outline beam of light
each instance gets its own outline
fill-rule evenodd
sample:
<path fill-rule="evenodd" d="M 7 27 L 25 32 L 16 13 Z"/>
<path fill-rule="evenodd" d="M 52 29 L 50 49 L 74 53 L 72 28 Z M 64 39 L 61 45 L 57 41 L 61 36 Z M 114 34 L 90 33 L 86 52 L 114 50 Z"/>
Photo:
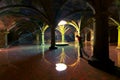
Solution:
<path fill-rule="evenodd" d="M 56 70 L 59 71 L 63 71 L 67 69 L 67 65 L 63 63 L 57 63 L 56 66 Z"/>

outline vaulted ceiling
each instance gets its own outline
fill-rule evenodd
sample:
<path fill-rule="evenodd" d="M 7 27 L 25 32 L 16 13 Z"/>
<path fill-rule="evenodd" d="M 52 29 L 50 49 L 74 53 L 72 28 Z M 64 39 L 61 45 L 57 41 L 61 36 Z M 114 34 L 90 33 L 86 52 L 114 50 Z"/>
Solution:
<path fill-rule="evenodd" d="M 46 23 L 48 24 L 56 22 L 58 22 L 63 19 L 70 20 L 77 20 L 81 18 L 81 16 L 84 16 L 89 18 L 90 17 L 94 15 L 93 9 L 95 9 L 92 6 L 94 6 L 97 1 L 95 0 L 0 0 L 0 20 L 2 20 L 5 25 L 7 24 L 6 21 L 6 20 L 8 21 L 12 20 L 14 21 L 8 24 L 7 26 L 8 26 L 12 24 L 13 24 L 13 22 L 19 22 L 17 21 L 21 18 L 19 17 L 26 18 L 23 20 L 33 20 L 37 22 L 41 21 Z M 113 3 L 112 1 L 111 7 L 108 9 L 111 11 L 111 9 L 116 10 L 116 8 Z M 105 0 L 98 0 L 101 2 L 105 2 L 105 5 L 109 4 L 110 2 L 109 0 L 103 1 Z M 115 14 L 114 12 L 110 12 L 114 14 Z M 93 5 L 91 6 L 90 4 L 92 4 Z M 116 0 L 118 1 L 119 1 L 120 0 Z M 7 16 L 12 16 L 10 17 Z M 118 3 L 120 2 L 116 2 Z"/>
<path fill-rule="evenodd" d="M 54 18 L 59 18 L 57 17 L 61 18 L 59 17 L 64 18 L 68 16 L 69 15 L 73 15 L 71 14 L 85 11 L 90 11 L 90 8 L 86 5 L 86 1 L 82 0 L 1 0 L 0 5 L 1 9 L 0 7 L 1 12 L 0 13 L 3 13 L 4 10 L 4 13 L 6 9 L 7 10 L 6 13 L 18 12 L 19 10 L 19 14 L 30 15 L 32 14 L 34 17 L 34 13 L 36 16 L 36 14 L 40 16 L 48 19 L 51 20 Z"/>

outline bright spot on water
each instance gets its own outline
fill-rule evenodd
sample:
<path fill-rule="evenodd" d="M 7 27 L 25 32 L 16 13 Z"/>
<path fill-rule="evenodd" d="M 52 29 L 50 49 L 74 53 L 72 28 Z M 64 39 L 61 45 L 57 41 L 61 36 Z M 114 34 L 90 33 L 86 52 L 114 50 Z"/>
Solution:
<path fill-rule="evenodd" d="M 57 63 L 56 66 L 56 70 L 59 71 L 63 71 L 67 69 L 67 65 L 63 63 Z"/>

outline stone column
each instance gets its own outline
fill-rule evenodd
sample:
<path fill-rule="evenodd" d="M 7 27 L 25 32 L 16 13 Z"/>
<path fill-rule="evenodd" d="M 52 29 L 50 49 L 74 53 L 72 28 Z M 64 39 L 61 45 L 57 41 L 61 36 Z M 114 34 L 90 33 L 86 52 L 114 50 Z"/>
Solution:
<path fill-rule="evenodd" d="M 94 45 L 94 40 L 95 36 L 94 38 L 95 31 L 96 21 L 93 17 L 92 21 L 93 19 L 93 31 L 91 33 L 92 37 L 91 35 L 91 44 Z"/>
<path fill-rule="evenodd" d="M 49 48 L 50 50 L 57 49 L 57 47 L 55 47 L 55 31 L 56 25 L 54 24 L 52 25 L 50 25 L 51 31 L 51 46 Z"/>
<path fill-rule="evenodd" d="M 120 49 L 120 26 L 118 26 L 117 30 L 118 28 L 118 38 L 117 49 Z"/>
<path fill-rule="evenodd" d="M 76 30 L 74 33 L 74 38 L 75 42 L 78 42 L 78 40 L 76 36 L 78 35 L 78 32 Z"/>
<path fill-rule="evenodd" d="M 39 45 L 40 43 L 40 35 L 38 31 L 36 34 L 36 44 Z"/>
<path fill-rule="evenodd" d="M 94 33 L 91 29 L 90 33 L 91 37 L 90 40 L 92 46 L 94 43 L 93 44 L 94 40 Z"/>
<path fill-rule="evenodd" d="M 98 0 L 100 1 L 95 1 L 96 5 L 95 4 L 96 10 L 96 12 L 95 17 L 96 21 L 94 40 L 93 51 L 93 55 L 88 62 L 90 64 L 98 68 L 100 68 L 107 71 L 111 71 L 112 67 L 113 69 L 114 64 L 109 58 L 109 49 L 108 34 L 108 19 L 107 6 L 105 5 L 103 0 Z"/>
<path fill-rule="evenodd" d="M 85 36 L 85 44 L 87 41 L 88 33 L 86 31 Z"/>
<path fill-rule="evenodd" d="M 0 31 L 0 48 L 6 48 L 8 45 L 8 40 L 7 36 L 9 32 L 7 31 Z"/>
<path fill-rule="evenodd" d="M 42 45 L 46 44 L 45 43 L 44 36 L 44 32 L 42 32 Z"/>

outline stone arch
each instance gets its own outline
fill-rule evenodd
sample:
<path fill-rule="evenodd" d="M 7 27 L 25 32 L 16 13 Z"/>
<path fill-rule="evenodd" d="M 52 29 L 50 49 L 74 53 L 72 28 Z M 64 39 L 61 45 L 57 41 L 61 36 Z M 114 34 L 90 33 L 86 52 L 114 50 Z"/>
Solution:
<path fill-rule="evenodd" d="M 96 12 L 93 6 L 88 2 L 87 3 L 87 4 L 91 9 L 93 12 L 94 15 Z"/>
<path fill-rule="evenodd" d="M 25 19 L 30 21 L 33 23 L 34 23 L 39 26 L 39 21 L 42 21 L 47 22 L 47 18 L 46 20 L 45 18 L 41 12 L 35 8 L 33 7 L 21 5 L 12 5 L 10 6 L 1 7 L 0 10 L 1 8 L 0 15 L 2 17 L 8 15 L 13 15 L 18 17 L 18 16 L 22 18 L 24 17 L 24 21 Z M 17 27 L 19 23 L 20 25 L 20 23 L 15 22 L 20 20 L 18 18 L 14 20 L 13 23 L 10 24 L 8 29 L 6 30 L 9 31 L 12 29 L 17 25 Z M 20 11 L 22 10 L 26 12 L 24 12 Z M 6 26 L 8 26 L 7 24 Z M 32 14 L 33 13 L 35 14 Z"/>
<path fill-rule="evenodd" d="M 0 10 L 0 16 L 8 14 L 19 14 L 29 17 L 34 16 L 34 18 L 38 19 L 39 21 L 39 19 L 44 22 L 47 23 L 48 23 L 48 21 L 46 17 L 42 12 L 42 11 L 39 10 L 35 8 L 30 6 L 20 5 L 11 5 L 9 6 L 1 7 Z"/>
<path fill-rule="evenodd" d="M 39 26 L 36 22 L 28 20 L 26 20 L 22 18 L 18 20 L 17 20 L 13 27 L 10 29 L 8 36 L 9 39 L 8 40 L 9 43 L 11 38 L 9 37 L 12 37 L 13 41 L 12 39 L 12 43 L 9 44 L 13 45 L 11 44 L 16 44 L 16 41 L 17 43 L 20 37 L 22 38 L 22 35 L 25 35 L 26 36 L 25 39 L 29 38 L 29 40 L 33 40 L 34 39 L 35 40 L 36 33 L 39 32 L 40 32 L 39 27 Z M 31 35 L 31 39 L 30 37 Z M 29 34 L 29 35 L 28 36 L 28 34 Z"/>
<path fill-rule="evenodd" d="M 92 29 L 87 27 L 86 27 L 81 30 L 82 32 L 82 34 L 84 37 L 85 42 L 88 41 L 93 41 L 94 39 L 93 33 L 94 35 L 94 33 Z M 83 35 L 83 34 L 84 34 L 85 35 Z"/>

